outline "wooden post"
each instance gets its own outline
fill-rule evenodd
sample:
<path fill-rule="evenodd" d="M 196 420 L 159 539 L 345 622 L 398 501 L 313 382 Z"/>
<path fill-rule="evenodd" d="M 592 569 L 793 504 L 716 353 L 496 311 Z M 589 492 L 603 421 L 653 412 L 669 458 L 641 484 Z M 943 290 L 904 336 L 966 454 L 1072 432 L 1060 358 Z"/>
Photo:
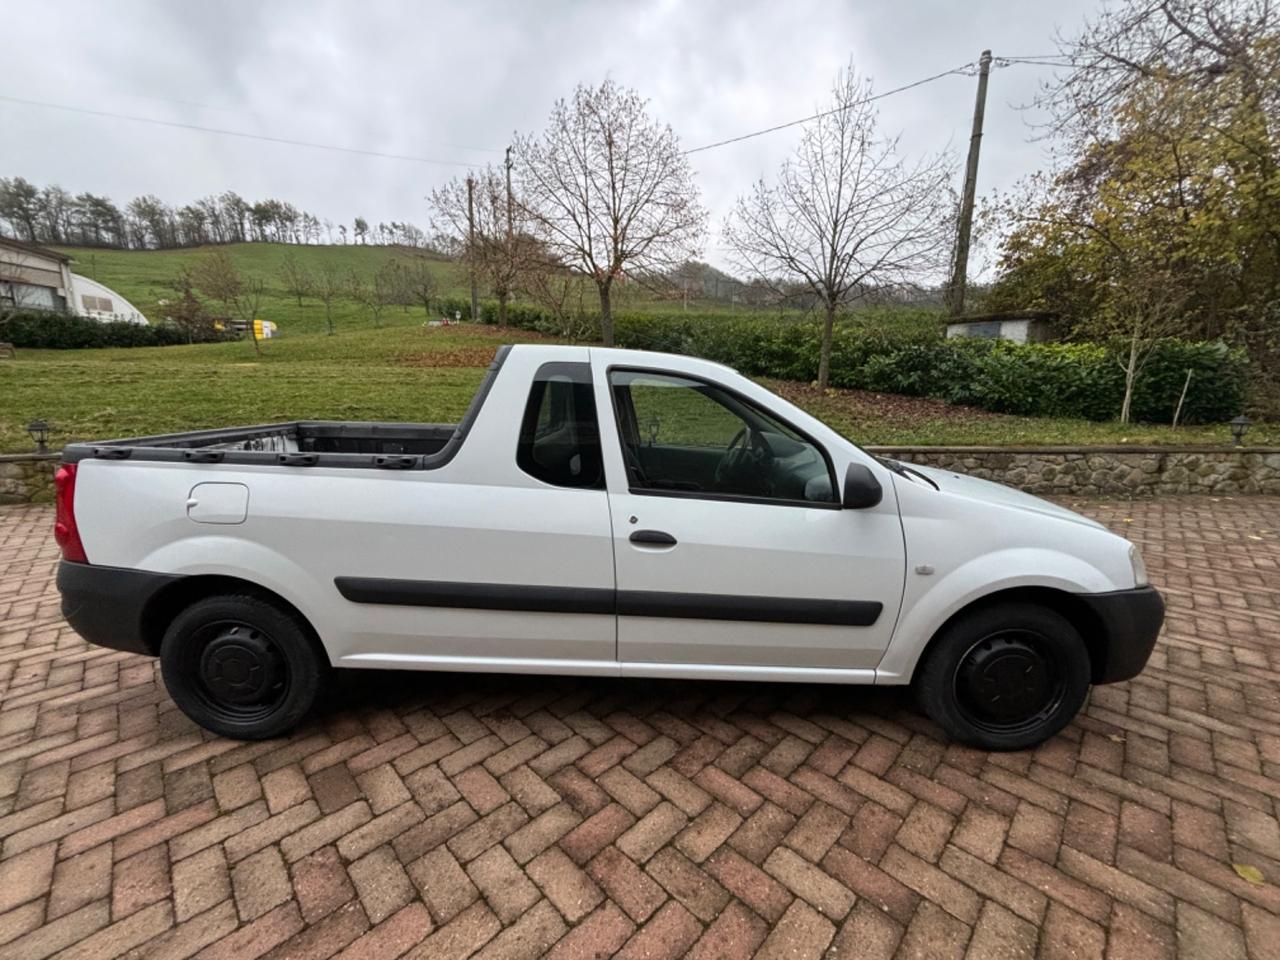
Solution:
<path fill-rule="evenodd" d="M 982 136 L 989 71 L 992 58 L 991 50 L 983 50 L 979 62 L 978 85 L 973 120 L 954 255 L 953 271 L 948 291 L 948 298 L 951 316 L 963 314 L 967 280 L 967 272 L 973 211 L 981 140 Z"/>

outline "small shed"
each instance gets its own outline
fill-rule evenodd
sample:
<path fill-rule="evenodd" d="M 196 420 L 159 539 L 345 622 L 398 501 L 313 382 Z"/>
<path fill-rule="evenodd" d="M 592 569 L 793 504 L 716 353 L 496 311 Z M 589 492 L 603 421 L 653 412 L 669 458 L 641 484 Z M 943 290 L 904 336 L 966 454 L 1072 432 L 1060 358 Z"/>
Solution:
<path fill-rule="evenodd" d="M 1056 314 L 1048 311 L 1011 311 L 1007 312 L 958 316 L 947 319 L 946 338 L 970 337 L 985 339 L 1001 339 L 1019 343 L 1034 343 L 1055 340 L 1055 326 Z"/>

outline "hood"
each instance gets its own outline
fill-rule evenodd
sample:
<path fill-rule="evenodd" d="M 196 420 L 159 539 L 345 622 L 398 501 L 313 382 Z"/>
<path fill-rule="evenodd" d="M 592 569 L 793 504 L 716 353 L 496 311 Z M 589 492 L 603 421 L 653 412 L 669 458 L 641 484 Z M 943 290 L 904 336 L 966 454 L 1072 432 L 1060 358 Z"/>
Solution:
<path fill-rule="evenodd" d="M 1002 484 L 929 466 L 903 463 L 933 480 L 942 491 L 950 495 L 1021 510 L 1106 530 L 1104 525 L 1070 510 L 1043 499 Z"/>

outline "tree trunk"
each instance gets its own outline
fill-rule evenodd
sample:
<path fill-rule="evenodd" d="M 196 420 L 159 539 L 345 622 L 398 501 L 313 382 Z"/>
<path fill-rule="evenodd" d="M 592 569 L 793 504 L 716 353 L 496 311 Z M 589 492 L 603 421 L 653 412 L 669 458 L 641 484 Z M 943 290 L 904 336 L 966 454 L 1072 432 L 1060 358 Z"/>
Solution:
<path fill-rule="evenodd" d="M 1119 420 L 1123 425 L 1130 422 L 1132 399 L 1137 373 L 1137 363 L 1139 352 L 1138 346 L 1139 342 L 1136 332 L 1131 339 L 1129 354 L 1125 372 L 1125 388 Z"/>
<path fill-rule="evenodd" d="M 599 284 L 599 291 L 601 307 L 601 339 L 604 347 L 614 347 L 614 326 L 611 305 L 611 283 Z"/>
<path fill-rule="evenodd" d="M 829 384 L 830 372 L 830 365 L 833 343 L 834 320 L 836 308 L 834 303 L 827 302 L 825 310 L 817 385 L 820 390 L 826 390 Z"/>
<path fill-rule="evenodd" d="M 497 296 L 498 302 L 498 326 L 505 328 L 508 324 L 508 316 L 507 311 L 509 294 L 504 290 L 498 292 Z"/>

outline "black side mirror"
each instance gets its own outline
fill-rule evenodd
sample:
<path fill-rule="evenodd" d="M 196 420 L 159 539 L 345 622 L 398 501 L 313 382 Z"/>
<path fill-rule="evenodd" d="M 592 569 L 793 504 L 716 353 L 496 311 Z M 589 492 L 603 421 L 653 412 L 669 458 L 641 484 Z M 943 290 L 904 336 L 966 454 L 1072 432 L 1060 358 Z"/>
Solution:
<path fill-rule="evenodd" d="M 850 463 L 846 471 L 842 502 L 842 506 L 847 509 L 863 509 L 872 507 L 880 503 L 883 493 L 881 485 L 870 468 L 862 463 Z"/>

